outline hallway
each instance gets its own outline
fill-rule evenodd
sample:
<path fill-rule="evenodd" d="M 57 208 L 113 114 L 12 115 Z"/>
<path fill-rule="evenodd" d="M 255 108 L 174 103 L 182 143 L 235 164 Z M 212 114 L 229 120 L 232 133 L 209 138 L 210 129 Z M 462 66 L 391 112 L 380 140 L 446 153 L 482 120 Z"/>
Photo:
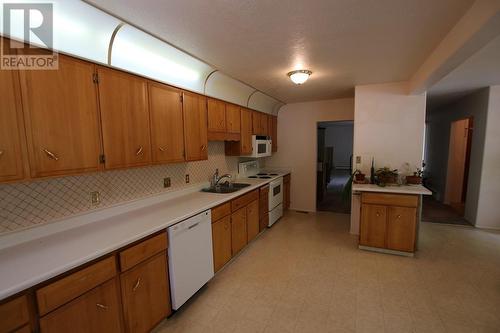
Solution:
<path fill-rule="evenodd" d="M 344 187 L 348 180 L 350 176 L 349 170 L 338 169 L 332 171 L 331 179 L 327 186 L 326 193 L 322 201 L 317 204 L 317 211 L 327 211 L 346 214 L 350 214 L 350 201 L 348 198 L 347 200 L 343 199 L 343 191 Z"/>

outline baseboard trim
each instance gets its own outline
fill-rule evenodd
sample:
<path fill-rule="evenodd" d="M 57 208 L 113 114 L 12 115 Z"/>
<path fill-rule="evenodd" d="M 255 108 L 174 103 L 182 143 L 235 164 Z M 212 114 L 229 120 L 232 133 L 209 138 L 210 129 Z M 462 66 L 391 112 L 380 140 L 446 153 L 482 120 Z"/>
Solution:
<path fill-rule="evenodd" d="M 403 256 L 410 257 L 414 257 L 414 253 L 409 252 L 399 251 L 387 249 L 372 247 L 368 246 L 358 245 L 358 248 L 362 250 L 364 250 L 382 253 L 386 254 L 390 254 Z"/>

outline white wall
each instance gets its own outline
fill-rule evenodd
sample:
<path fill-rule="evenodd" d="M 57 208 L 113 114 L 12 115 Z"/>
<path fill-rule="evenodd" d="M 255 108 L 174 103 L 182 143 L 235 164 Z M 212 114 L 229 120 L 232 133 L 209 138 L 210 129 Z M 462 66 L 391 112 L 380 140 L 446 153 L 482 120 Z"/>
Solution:
<path fill-rule="evenodd" d="M 343 99 L 287 104 L 280 109 L 278 116 L 278 152 L 266 160 L 266 167 L 285 167 L 291 169 L 292 173 L 291 190 L 291 209 L 316 212 L 316 176 L 317 142 L 317 122 L 327 121 L 353 120 L 354 112 L 354 99 Z"/>
<path fill-rule="evenodd" d="M 333 147 L 333 160 L 335 168 L 341 168 L 348 169 L 350 165 L 351 157 L 353 150 L 353 123 L 346 123 L 343 122 L 335 124 L 328 124 L 325 128 L 325 147 Z"/>
<path fill-rule="evenodd" d="M 467 193 L 464 216 L 466 220 L 473 224 L 476 224 L 480 189 L 487 118 L 488 109 L 489 89 L 484 89 L 480 91 L 466 96 L 450 104 L 444 105 L 436 110 L 428 111 L 426 119 L 427 126 L 426 137 L 426 153 L 425 160 L 426 164 L 425 173 L 430 189 L 434 191 L 436 199 L 442 201 L 444 198 L 446 180 L 450 133 L 450 128 L 453 121 L 473 116 L 473 126 L 469 175 L 467 186 Z"/>
<path fill-rule="evenodd" d="M 476 227 L 487 228 L 500 229 L 500 207 L 499 203 L 500 193 L 500 103 L 500 86 L 492 86 L 489 90 L 489 98 L 483 160 L 483 166 L 481 176 L 481 181 L 479 199 L 476 223 Z"/>
<path fill-rule="evenodd" d="M 356 86 L 355 91 L 354 136 L 354 149 L 353 156 L 362 156 L 362 161 L 359 167 L 364 173 L 369 174 L 372 156 L 375 158 L 375 168 L 386 166 L 401 169 L 404 163 L 408 163 L 413 167 L 420 167 L 422 163 L 423 143 L 425 116 L 426 98 L 425 94 L 419 95 L 408 95 L 408 83 L 404 82 Z M 351 233 L 359 234 L 359 203 L 358 196 L 353 196 L 351 208 Z"/>

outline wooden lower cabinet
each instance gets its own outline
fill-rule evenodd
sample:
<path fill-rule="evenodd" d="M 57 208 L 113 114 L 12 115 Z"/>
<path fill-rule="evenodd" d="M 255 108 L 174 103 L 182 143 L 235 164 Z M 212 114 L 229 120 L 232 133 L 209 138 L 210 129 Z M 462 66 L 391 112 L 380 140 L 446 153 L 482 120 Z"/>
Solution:
<path fill-rule="evenodd" d="M 84 333 L 93 332 L 122 332 L 120 313 L 118 291 L 116 279 L 113 279 L 84 294 L 76 299 L 52 312 L 40 319 L 40 328 L 42 333 L 51 332 L 80 332 Z"/>
<path fill-rule="evenodd" d="M 266 229 L 269 224 L 269 213 L 267 212 L 262 216 L 260 217 L 259 224 L 259 231 L 261 232 Z"/>
<path fill-rule="evenodd" d="M 290 174 L 286 175 L 285 174 L 283 181 L 283 208 L 286 210 L 290 208 L 290 204 L 291 200 L 290 201 L 291 183 L 291 178 Z"/>
<path fill-rule="evenodd" d="M 387 234 L 387 246 L 389 249 L 401 251 L 412 252 L 415 246 L 416 226 L 416 220 L 417 212 L 416 208 L 404 207 L 388 207 Z"/>
<path fill-rule="evenodd" d="M 418 197 L 413 195 L 384 194 L 372 193 L 363 193 L 361 197 L 361 210 L 360 233 L 359 243 L 364 246 L 373 247 L 406 252 L 415 252 Z"/>
<path fill-rule="evenodd" d="M 232 256 L 231 227 L 231 216 L 228 215 L 213 223 L 212 224 L 213 258 L 214 256 L 214 271 L 217 272 L 221 268 L 230 260 Z"/>
<path fill-rule="evenodd" d="M 247 212 L 246 207 L 243 207 L 231 214 L 231 230 L 232 252 L 233 257 L 236 254 L 246 246 L 248 241 L 247 230 Z"/>
<path fill-rule="evenodd" d="M 168 281 L 168 273 L 166 252 L 164 252 L 128 270 L 120 276 L 123 311 L 124 312 L 125 330 L 128 332 L 148 332 L 165 317 L 169 315 L 171 311 Z"/>
<path fill-rule="evenodd" d="M 28 327 L 29 330 L 29 325 L 25 324 L 29 323 L 30 319 L 27 296 L 23 295 L 4 303 L 0 305 L 0 333 L 11 332 L 25 325 Z"/>
<path fill-rule="evenodd" d="M 383 248 L 386 246 L 387 214 L 387 210 L 386 206 L 367 204 L 363 204 L 361 210 L 360 242 L 361 245 Z"/>
<path fill-rule="evenodd" d="M 258 200 L 254 200 L 246 207 L 247 209 L 247 241 L 249 242 L 251 241 L 258 235 L 259 231 L 259 202 Z"/>

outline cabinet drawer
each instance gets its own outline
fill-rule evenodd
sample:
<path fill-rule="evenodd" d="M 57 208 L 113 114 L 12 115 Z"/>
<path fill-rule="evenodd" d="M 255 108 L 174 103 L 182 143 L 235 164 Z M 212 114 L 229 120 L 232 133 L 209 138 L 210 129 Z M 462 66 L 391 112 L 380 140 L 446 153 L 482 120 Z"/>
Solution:
<path fill-rule="evenodd" d="M 123 251 L 119 253 L 121 272 L 129 269 L 141 262 L 166 249 L 167 247 L 167 236 L 166 232 L 165 232 L 144 241 Z"/>
<path fill-rule="evenodd" d="M 212 223 L 214 223 L 224 217 L 231 214 L 231 203 L 227 202 L 211 209 L 211 217 Z"/>
<path fill-rule="evenodd" d="M 0 333 L 4 333 L 13 331 L 15 329 L 20 327 L 25 324 L 29 322 L 29 315 L 27 297 L 24 295 L 14 299 L 1 305 L 0 306 Z"/>
<path fill-rule="evenodd" d="M 96 332 L 117 333 L 122 331 L 120 316 L 120 305 L 118 295 L 118 289 L 116 279 L 113 279 L 82 295 L 76 299 L 45 316 L 40 319 L 40 329 L 41 333 L 90 332 Z"/>
<path fill-rule="evenodd" d="M 259 191 L 258 189 L 251 192 L 241 196 L 235 199 L 231 202 L 231 208 L 232 212 L 233 212 L 247 205 L 251 202 L 258 199 L 259 197 Z"/>
<path fill-rule="evenodd" d="M 411 207 L 417 207 L 418 203 L 418 196 L 414 195 L 389 194 L 383 193 L 362 193 L 361 199 L 362 203 L 382 205 L 396 206 Z"/>
<path fill-rule="evenodd" d="M 110 257 L 63 278 L 36 291 L 36 296 L 38 304 L 40 315 L 43 315 L 66 303 L 110 279 L 116 275 L 116 265 L 114 257 Z"/>

